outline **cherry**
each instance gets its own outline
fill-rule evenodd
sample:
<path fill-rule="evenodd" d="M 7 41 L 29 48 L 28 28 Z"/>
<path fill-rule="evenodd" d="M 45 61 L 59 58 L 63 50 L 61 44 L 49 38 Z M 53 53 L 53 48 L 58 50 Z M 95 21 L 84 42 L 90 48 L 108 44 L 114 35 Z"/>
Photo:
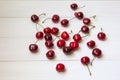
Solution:
<path fill-rule="evenodd" d="M 85 33 L 89 33 L 89 29 L 88 26 L 85 25 L 81 27 L 81 32 Z"/>
<path fill-rule="evenodd" d="M 49 50 L 46 54 L 46 57 L 49 59 L 53 59 L 55 56 L 55 52 L 53 50 Z"/>
<path fill-rule="evenodd" d="M 75 12 L 74 15 L 76 18 L 81 19 L 82 19 L 84 15 L 83 14 L 82 12 Z"/>
<path fill-rule="evenodd" d="M 56 71 L 59 72 L 64 72 L 65 71 L 65 67 L 64 64 L 60 63 L 59 62 L 56 66 Z"/>
<path fill-rule="evenodd" d="M 38 45 L 36 44 L 30 44 L 29 46 L 29 50 L 32 52 L 37 52 L 38 48 Z"/>
<path fill-rule="evenodd" d="M 99 32 L 97 36 L 99 40 L 105 40 L 106 38 L 106 34 L 103 32 Z"/>
<path fill-rule="evenodd" d="M 83 39 L 82 38 L 80 34 L 75 34 L 73 37 L 74 41 L 79 42 Z"/>
<path fill-rule="evenodd" d="M 65 19 L 64 18 L 61 22 L 61 24 L 63 27 L 67 27 L 69 23 L 69 20 Z"/>
<path fill-rule="evenodd" d="M 31 21 L 35 23 L 39 22 L 39 16 L 38 16 L 35 14 L 34 13 L 31 17 Z"/>
<path fill-rule="evenodd" d="M 91 66 L 92 64 L 95 59 L 95 57 L 96 57 L 100 58 L 102 54 L 102 51 L 98 48 L 94 48 L 92 52 L 92 54 L 94 57 L 91 62 Z"/>
<path fill-rule="evenodd" d="M 46 41 L 49 40 L 51 41 L 52 39 L 52 35 L 50 34 L 45 34 L 44 38 L 45 38 Z"/>
<path fill-rule="evenodd" d="M 66 55 L 70 55 L 73 50 L 71 47 L 67 46 L 66 45 L 63 49 L 63 51 Z"/>
<path fill-rule="evenodd" d="M 83 22 L 85 25 L 89 25 L 91 21 L 89 18 L 85 18 L 84 17 Z"/>
<path fill-rule="evenodd" d="M 61 48 L 61 47 L 65 46 L 66 43 L 65 40 L 61 39 L 57 41 L 57 46 Z"/>
<path fill-rule="evenodd" d="M 53 42 L 49 40 L 45 42 L 46 47 L 51 48 L 54 46 Z"/>
<path fill-rule="evenodd" d="M 78 7 L 79 6 L 75 3 L 72 3 L 70 6 L 72 10 L 76 10 Z"/>
<path fill-rule="evenodd" d="M 96 57 L 100 57 L 102 55 L 102 51 L 98 48 L 94 48 L 92 52 L 92 55 Z"/>
<path fill-rule="evenodd" d="M 42 39 L 43 37 L 43 32 L 40 31 L 36 33 L 36 38 L 38 39 Z"/>
<path fill-rule="evenodd" d="M 74 50 L 74 49 L 78 49 L 79 45 L 79 43 L 77 42 L 70 42 L 69 46 Z"/>
<path fill-rule="evenodd" d="M 50 27 L 46 27 L 45 29 L 44 27 L 44 33 L 46 34 L 50 34 L 51 32 L 51 28 Z"/>
<path fill-rule="evenodd" d="M 69 35 L 65 30 L 63 33 L 62 31 L 61 37 L 62 39 L 67 40 L 69 39 Z"/>
<path fill-rule="evenodd" d="M 56 14 L 52 16 L 52 20 L 54 23 L 58 23 L 59 22 L 59 18 L 61 18 Z"/>
<path fill-rule="evenodd" d="M 86 65 L 90 75 L 91 77 L 92 74 L 88 66 L 88 65 L 90 62 L 90 60 L 88 56 L 85 56 L 81 58 L 81 63 L 84 65 Z"/>
<path fill-rule="evenodd" d="M 57 35 L 59 33 L 59 29 L 57 27 L 53 27 L 51 31 L 52 34 Z"/>
<path fill-rule="evenodd" d="M 89 40 L 91 41 L 87 42 L 87 46 L 90 48 L 94 48 L 95 46 L 95 41 L 93 40 Z"/>

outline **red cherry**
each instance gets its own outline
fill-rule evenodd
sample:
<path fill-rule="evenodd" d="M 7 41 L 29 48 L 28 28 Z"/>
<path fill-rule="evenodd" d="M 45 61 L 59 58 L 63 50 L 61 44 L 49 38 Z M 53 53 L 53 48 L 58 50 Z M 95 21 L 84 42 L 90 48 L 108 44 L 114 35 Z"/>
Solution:
<path fill-rule="evenodd" d="M 46 57 L 49 59 L 53 59 L 55 56 L 55 52 L 53 50 L 49 50 L 46 54 Z"/>
<path fill-rule="evenodd" d="M 42 39 L 43 37 L 43 32 L 40 31 L 36 33 L 36 38 L 38 39 Z"/>
<path fill-rule="evenodd" d="M 50 34 L 51 32 L 51 28 L 50 27 L 46 27 L 45 29 L 44 27 L 44 33 L 46 34 Z"/>
<path fill-rule="evenodd" d="M 95 41 L 91 40 L 88 42 L 87 41 L 87 46 L 90 48 L 94 48 L 95 46 Z"/>
<path fill-rule="evenodd" d="M 59 18 L 59 16 L 55 14 L 55 15 L 52 16 L 52 20 L 54 23 L 58 23 L 59 21 L 60 16 Z"/>
<path fill-rule="evenodd" d="M 73 50 L 71 47 L 67 46 L 66 45 L 63 49 L 63 51 L 66 55 L 70 55 Z"/>
<path fill-rule="evenodd" d="M 65 67 L 64 64 L 60 63 L 59 62 L 56 66 L 56 71 L 60 72 L 64 72 L 65 71 Z"/>
<path fill-rule="evenodd" d="M 69 46 L 74 50 L 74 49 L 78 49 L 79 45 L 79 43 L 77 42 L 70 42 Z"/>
<path fill-rule="evenodd" d="M 35 14 L 34 13 L 31 17 L 31 21 L 35 23 L 37 23 L 39 21 L 39 17 Z"/>
<path fill-rule="evenodd" d="M 105 40 L 106 38 L 106 34 L 103 32 L 99 32 L 97 36 L 99 40 Z"/>
<path fill-rule="evenodd" d="M 89 18 L 85 18 L 84 17 L 83 22 L 85 25 L 89 25 L 91 21 Z"/>
<path fill-rule="evenodd" d="M 65 46 L 66 42 L 62 39 L 57 41 L 57 46 L 61 48 L 61 47 Z"/>
<path fill-rule="evenodd" d="M 79 42 L 83 39 L 82 38 L 80 34 L 75 34 L 73 37 L 74 41 Z"/>
<path fill-rule="evenodd" d="M 51 48 L 54 46 L 53 42 L 51 41 L 46 41 L 45 43 L 46 47 Z"/>
<path fill-rule="evenodd" d="M 76 18 L 81 19 L 82 19 L 84 15 L 83 14 L 82 12 L 75 12 L 74 15 Z"/>
<path fill-rule="evenodd" d="M 59 31 L 59 29 L 57 27 L 53 27 L 51 31 L 52 34 L 57 35 Z"/>
<path fill-rule="evenodd" d="M 66 19 L 64 19 L 61 21 L 61 25 L 64 27 L 67 27 L 69 23 L 70 22 Z"/>
<path fill-rule="evenodd" d="M 66 31 L 62 32 L 61 37 L 61 38 L 65 40 L 69 39 L 69 35 Z"/>
<path fill-rule="evenodd" d="M 81 32 L 85 33 L 89 33 L 89 30 L 88 26 L 82 26 L 81 28 Z"/>
<path fill-rule="evenodd" d="M 101 57 L 102 53 L 102 51 L 98 48 L 94 48 L 92 52 L 92 55 L 96 57 Z"/>
<path fill-rule="evenodd" d="M 76 10 L 78 7 L 79 6 L 75 3 L 72 3 L 70 6 L 72 10 Z"/>
<path fill-rule="evenodd" d="M 45 38 L 46 41 L 49 40 L 51 41 L 52 39 L 52 35 L 50 34 L 45 34 L 44 38 Z"/>
<path fill-rule="evenodd" d="M 81 63 L 85 65 L 88 65 L 90 62 L 90 60 L 88 56 L 85 56 L 81 58 Z"/>
<path fill-rule="evenodd" d="M 30 44 L 29 46 L 29 50 L 32 52 L 37 52 L 38 48 L 38 45 L 36 44 Z"/>

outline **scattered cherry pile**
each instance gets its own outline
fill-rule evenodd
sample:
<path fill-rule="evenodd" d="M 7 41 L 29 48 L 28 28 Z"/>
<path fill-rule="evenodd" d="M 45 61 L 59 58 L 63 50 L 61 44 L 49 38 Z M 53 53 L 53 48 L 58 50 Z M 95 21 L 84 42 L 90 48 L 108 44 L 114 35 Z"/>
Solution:
<path fill-rule="evenodd" d="M 69 21 L 75 18 L 76 18 L 84 23 L 83 24 L 83 25 L 79 31 L 73 35 L 73 41 L 70 42 L 69 45 L 66 45 L 67 40 L 70 38 L 70 33 L 69 33 L 66 31 L 62 31 L 62 33 L 60 33 L 60 31 L 58 27 L 51 27 L 53 28 L 48 27 L 44 27 L 39 23 L 40 21 L 40 16 L 45 15 L 47 14 L 44 13 L 40 15 L 33 14 L 31 17 L 31 21 L 36 24 L 36 28 L 37 32 L 35 36 L 37 40 L 35 43 L 29 45 L 29 50 L 33 53 L 39 52 L 38 51 L 38 45 L 36 43 L 42 39 L 45 39 L 45 46 L 49 49 L 46 53 L 46 57 L 51 60 L 55 58 L 55 53 L 53 49 L 51 48 L 53 48 L 55 44 L 54 41 L 57 38 L 59 39 L 56 44 L 57 46 L 58 47 L 64 51 L 62 52 L 66 55 L 71 55 L 74 51 L 78 49 L 79 47 L 80 42 L 84 39 L 82 38 L 89 36 L 90 30 L 96 27 L 92 25 L 91 24 L 91 18 L 95 19 L 94 18 L 97 16 L 93 16 L 88 18 L 84 17 L 84 16 L 83 12 L 80 11 L 76 12 L 77 9 L 78 11 L 80 7 L 75 3 L 74 3 L 70 5 L 70 8 L 75 11 L 74 13 L 74 17 L 72 17 L 72 18 L 68 20 L 69 19 L 64 19 L 60 20 L 60 16 L 57 14 L 55 14 L 51 17 L 53 18 L 47 18 L 43 21 L 42 22 L 42 23 L 46 23 L 44 22 L 49 19 L 54 23 L 60 23 L 62 27 L 68 27 L 70 23 Z M 88 66 L 90 64 L 92 65 L 93 62 L 96 57 L 98 57 L 98 58 L 102 56 L 102 52 L 101 49 L 94 47 L 96 46 L 96 42 L 93 40 L 91 40 L 86 43 L 87 47 L 92 49 L 92 54 L 94 57 L 91 61 L 88 56 L 83 56 L 80 60 L 83 65 L 86 65 L 91 76 L 91 74 L 90 70 Z M 65 70 L 65 65 L 62 63 L 58 63 L 56 66 L 56 71 L 60 72 L 64 72 L 66 69 Z M 101 27 L 101 32 L 98 33 L 97 38 L 102 41 L 106 39 L 106 35 L 102 30 L 102 29 Z M 37 25 L 42 26 L 40 27 L 44 29 L 42 31 L 38 30 Z M 81 36 L 80 32 L 81 32 L 86 35 L 85 36 Z M 53 37 L 51 36 L 55 36 L 56 37 L 54 40 Z M 91 26 L 93 27 L 90 27 Z M 71 32 L 72 34 L 72 31 Z"/>

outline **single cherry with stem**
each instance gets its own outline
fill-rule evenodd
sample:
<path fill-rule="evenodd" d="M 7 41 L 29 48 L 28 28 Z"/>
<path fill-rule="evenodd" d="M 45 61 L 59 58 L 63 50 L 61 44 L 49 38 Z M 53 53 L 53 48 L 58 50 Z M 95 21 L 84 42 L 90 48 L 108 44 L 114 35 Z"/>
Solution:
<path fill-rule="evenodd" d="M 83 18 L 83 23 L 86 25 L 90 25 L 91 21 L 90 18 L 91 18 L 95 19 L 96 17 L 96 15 L 95 15 L 93 16 L 92 16 L 88 18 Z"/>
<path fill-rule="evenodd" d="M 53 50 L 49 50 L 46 54 L 46 57 L 49 59 L 54 59 L 55 55 L 55 52 Z"/>
<path fill-rule="evenodd" d="M 76 3 L 72 3 L 70 6 L 70 7 L 72 10 L 76 10 L 81 8 L 83 7 L 79 7 Z"/>
<path fill-rule="evenodd" d="M 51 32 L 51 28 L 49 27 L 45 27 L 47 28 L 43 28 L 45 29 L 43 30 L 45 34 L 50 34 Z"/>
<path fill-rule="evenodd" d="M 44 23 L 45 23 L 46 20 L 51 19 L 53 23 L 58 23 L 60 19 L 59 15 L 55 14 L 51 17 L 53 18 L 47 18 L 41 22 Z"/>
<path fill-rule="evenodd" d="M 66 55 L 70 55 L 72 53 L 73 49 L 69 46 L 65 46 L 64 48 L 63 46 L 63 51 Z"/>
<path fill-rule="evenodd" d="M 91 62 L 91 66 L 92 65 L 94 60 L 95 60 L 96 57 L 99 58 L 102 56 L 102 52 L 99 48 L 95 48 L 92 50 L 92 54 L 94 57 Z"/>
<path fill-rule="evenodd" d="M 36 34 L 36 39 L 42 39 L 44 34 L 43 33 L 42 31 L 38 31 Z"/>
<path fill-rule="evenodd" d="M 98 33 L 97 36 L 99 40 L 105 40 L 106 39 L 106 35 L 103 31 L 101 27 L 101 32 Z"/>
<path fill-rule="evenodd" d="M 46 43 L 45 44 L 47 48 L 52 48 L 54 45 L 52 41 L 48 40 L 44 42 Z"/>
<path fill-rule="evenodd" d="M 53 27 L 51 30 L 51 32 L 53 35 L 57 35 L 59 33 L 59 29 L 57 27 Z"/>
<path fill-rule="evenodd" d="M 74 50 L 78 49 L 79 47 L 79 43 L 75 41 L 71 42 L 70 42 L 69 46 Z"/>
<path fill-rule="evenodd" d="M 56 66 L 56 71 L 59 72 L 64 72 L 65 70 L 65 65 L 62 63 L 58 63 Z"/>
<path fill-rule="evenodd" d="M 59 48 L 64 47 L 66 43 L 65 40 L 61 39 L 57 41 L 57 45 Z"/>
<path fill-rule="evenodd" d="M 45 38 L 46 41 L 49 40 L 51 41 L 52 39 L 52 35 L 50 34 L 45 34 L 44 38 Z"/>
<path fill-rule="evenodd" d="M 90 77 L 92 74 L 90 70 L 88 64 L 89 66 L 90 60 L 91 59 L 87 56 L 85 56 L 81 58 L 81 63 L 84 65 L 86 65 L 89 72 Z"/>
<path fill-rule="evenodd" d="M 70 33 L 69 33 L 65 31 L 62 32 L 61 37 L 62 39 L 67 40 L 69 39 L 69 34 L 73 33 L 72 32 L 72 29 Z"/>

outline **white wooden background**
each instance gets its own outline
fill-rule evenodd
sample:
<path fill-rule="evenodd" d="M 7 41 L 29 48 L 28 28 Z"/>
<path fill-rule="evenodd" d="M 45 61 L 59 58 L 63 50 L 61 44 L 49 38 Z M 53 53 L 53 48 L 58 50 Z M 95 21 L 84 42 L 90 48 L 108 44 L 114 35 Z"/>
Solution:
<path fill-rule="evenodd" d="M 90 0 L 82 1 L 52 1 L 27 0 L 22 0 L 20 1 L 14 0 L 8 1 L 10 0 L 0 0 L 0 80 L 120 80 L 120 41 L 120 35 L 119 37 L 120 31 L 120 1 L 88 1 Z M 69 18 L 73 16 L 74 11 L 72 11 L 69 7 L 69 5 L 74 2 L 78 3 L 80 7 L 81 6 L 85 5 L 86 7 L 80 10 L 84 12 L 84 13 L 86 17 L 89 17 L 93 15 L 97 15 L 96 19 L 92 21 L 96 26 L 96 27 L 91 33 L 91 37 L 85 38 L 85 42 L 84 40 L 82 44 L 80 44 L 80 50 L 76 51 L 72 56 L 65 56 L 61 50 L 57 48 L 55 48 L 56 55 L 56 59 L 51 61 L 46 58 L 45 53 L 47 51 L 46 47 L 43 47 L 44 43 L 43 44 L 44 40 L 38 43 L 40 49 L 39 53 L 35 54 L 31 54 L 28 49 L 28 45 L 31 43 L 35 42 L 35 38 L 34 36 L 36 32 L 35 28 L 35 24 L 31 23 L 30 16 L 33 14 L 40 14 L 44 12 L 46 13 L 48 17 L 49 17 L 56 13 L 60 15 L 63 19 L 65 17 Z M 93 76 L 89 76 L 88 72 L 85 66 L 82 65 L 79 60 L 82 56 L 87 55 L 91 58 L 92 58 L 91 52 L 90 48 L 89 50 L 85 44 L 88 40 L 93 39 L 96 41 L 98 47 L 102 49 L 104 56 L 100 59 L 96 59 L 92 67 L 90 67 Z M 76 19 L 70 22 L 69 30 L 68 28 L 66 29 L 62 27 L 58 24 L 53 24 L 52 22 L 48 21 L 43 25 L 45 26 L 56 26 L 60 27 L 61 30 L 65 30 L 69 31 L 75 27 L 78 27 L 73 31 L 75 32 L 82 24 L 79 23 L 79 20 Z M 61 74 L 57 73 L 55 69 L 55 65 L 60 62 L 65 63 L 67 71 L 66 72 Z M 105 41 L 99 41 L 96 37 L 97 33 L 99 32 L 101 27 L 102 27 L 104 31 L 107 35 L 107 40 Z M 45 19 L 41 16 L 41 20 Z"/>

